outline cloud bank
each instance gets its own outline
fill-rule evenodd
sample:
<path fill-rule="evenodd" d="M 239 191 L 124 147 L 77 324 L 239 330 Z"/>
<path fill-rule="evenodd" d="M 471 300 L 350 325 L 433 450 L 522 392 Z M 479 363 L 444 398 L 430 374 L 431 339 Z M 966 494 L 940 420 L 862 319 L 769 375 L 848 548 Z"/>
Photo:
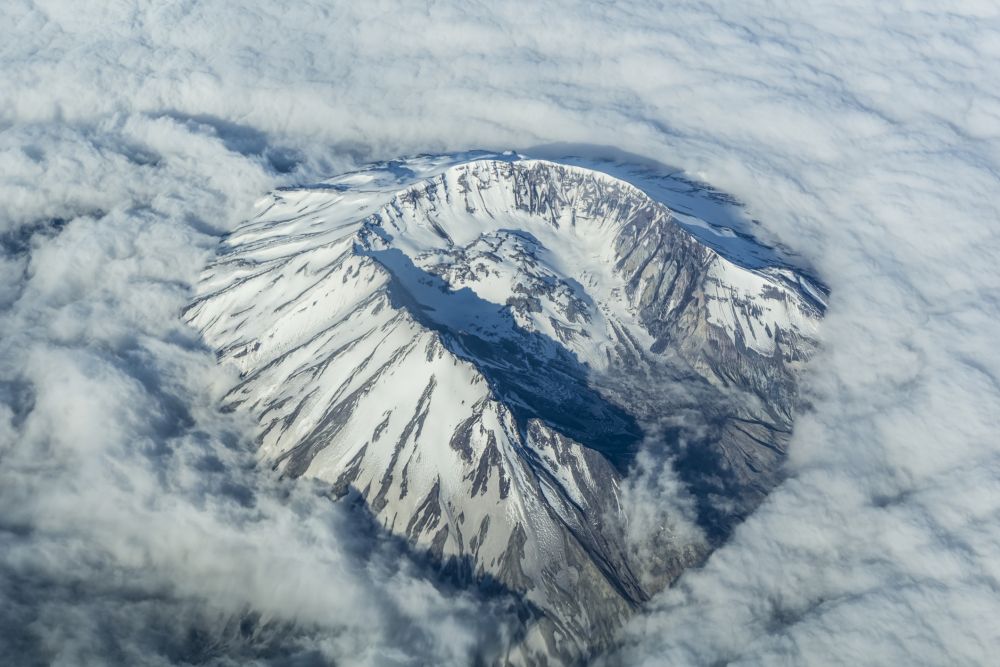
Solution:
<path fill-rule="evenodd" d="M 794 251 L 830 285 L 833 296 L 807 391 L 814 408 L 798 418 L 786 481 L 706 564 L 657 597 L 624 631 L 622 650 L 604 661 L 631 664 L 984 664 L 994 658 L 1000 611 L 1000 356 L 994 338 L 1000 316 L 1000 66 L 1000 10 L 986 2 L 830 2 L 813 9 L 797 3 L 533 3 L 271 2 L 75 2 L 11 0 L 0 11 L 0 535 L 0 655 L 16 662 L 166 664 L 174 662 L 327 661 L 368 664 L 467 663 L 499 638 L 504 605 L 439 589 L 394 546 L 365 535 L 351 515 L 304 485 L 289 487 L 254 468 L 247 423 L 213 409 L 230 377 L 176 317 L 219 237 L 245 217 L 255 199 L 274 186 L 317 179 L 367 161 L 426 151 L 517 148 L 563 142 L 613 146 L 683 169 L 746 202 L 750 231 Z"/>

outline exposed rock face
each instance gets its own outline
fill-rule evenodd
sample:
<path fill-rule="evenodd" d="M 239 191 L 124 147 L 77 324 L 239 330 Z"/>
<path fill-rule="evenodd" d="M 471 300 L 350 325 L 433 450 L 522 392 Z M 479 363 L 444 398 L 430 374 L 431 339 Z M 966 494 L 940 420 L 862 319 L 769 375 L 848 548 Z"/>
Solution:
<path fill-rule="evenodd" d="M 815 348 L 823 295 L 818 288 L 786 268 L 745 268 L 713 251 L 677 224 L 670 210 L 633 186 L 597 171 L 548 162 L 498 156 L 465 162 L 428 158 L 379 166 L 313 187 L 278 192 L 262 202 L 257 216 L 229 238 L 185 316 L 225 358 L 239 365 L 243 378 L 226 399 L 260 419 L 260 457 L 286 476 L 324 479 L 337 497 L 354 490 L 381 524 L 464 577 L 492 581 L 520 596 L 536 615 L 526 639 L 509 654 L 513 661 L 573 660 L 611 642 L 620 623 L 651 593 L 716 544 L 776 484 L 796 402 L 796 374 Z M 695 500 L 703 539 L 690 542 L 662 537 L 656 562 L 643 562 L 626 540 L 620 485 L 642 443 L 672 456 L 677 473 Z M 652 445 L 648 425 L 666 424 Z"/>

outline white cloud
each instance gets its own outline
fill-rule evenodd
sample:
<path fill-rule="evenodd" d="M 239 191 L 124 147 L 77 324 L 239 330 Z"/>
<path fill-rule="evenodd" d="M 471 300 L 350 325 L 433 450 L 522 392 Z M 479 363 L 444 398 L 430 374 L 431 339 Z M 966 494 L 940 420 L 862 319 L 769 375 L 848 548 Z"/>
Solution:
<path fill-rule="evenodd" d="M 228 378 L 175 317 L 218 235 L 238 222 L 258 195 L 279 184 L 317 178 L 368 159 L 444 149 L 527 147 L 556 141 L 611 145 L 680 167 L 740 197 L 764 224 L 754 231 L 798 251 L 832 287 L 833 297 L 809 388 L 815 407 L 799 419 L 787 481 L 706 565 L 660 596 L 625 631 L 627 662 L 988 663 L 997 644 L 1000 531 L 1000 358 L 995 341 L 1000 305 L 1000 197 L 1000 13 L 992 2 L 929 2 L 733 3 L 715 9 L 698 3 L 456 3 L 185 2 L 164 4 L 11 0 L 0 11 L 0 227 L 4 245 L 0 294 L 0 525 L 0 623 L 22 630 L 10 651 L 40 646 L 67 665 L 96 654 L 124 662 L 176 659 L 192 626 L 217 629 L 248 606 L 303 627 L 275 643 L 352 657 L 370 640 L 386 647 L 368 662 L 463 658 L 482 630 L 477 603 L 432 590 L 417 571 L 385 581 L 395 555 L 361 557 L 345 534 L 345 517 L 302 490 L 273 489 L 238 446 L 247 425 L 210 407 Z M 235 651 L 267 645 L 268 638 L 240 639 L 237 626 L 228 647 Z"/>

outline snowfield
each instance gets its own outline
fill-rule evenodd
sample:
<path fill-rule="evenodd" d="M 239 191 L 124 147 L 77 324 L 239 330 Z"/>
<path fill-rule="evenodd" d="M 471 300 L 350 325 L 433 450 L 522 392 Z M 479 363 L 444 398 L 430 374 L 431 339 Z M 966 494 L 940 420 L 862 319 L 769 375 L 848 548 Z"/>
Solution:
<path fill-rule="evenodd" d="M 610 646 L 624 620 L 654 591 L 643 588 L 644 572 L 660 568 L 659 585 L 671 580 L 726 533 L 703 514 L 703 526 L 660 541 L 663 552 L 649 562 L 631 556 L 618 489 L 649 427 L 694 409 L 716 430 L 687 444 L 733 480 L 708 493 L 689 478 L 685 495 L 665 504 L 679 506 L 691 494 L 733 523 L 754 508 L 776 479 L 794 405 L 796 371 L 815 349 L 823 303 L 814 297 L 823 289 L 785 267 L 744 268 L 704 245 L 675 221 L 672 211 L 631 184 L 596 170 L 508 155 L 428 156 L 378 165 L 312 186 L 283 190 L 258 203 L 256 215 L 227 238 L 185 316 L 241 375 L 224 404 L 249 410 L 260 421 L 259 458 L 283 475 L 323 480 L 335 498 L 356 493 L 379 525 L 456 571 L 461 582 L 492 580 L 530 603 L 542 619 L 528 624 L 528 636 L 508 652 L 521 660 L 572 660 Z M 676 385 L 704 403 L 695 408 L 635 381 L 641 374 L 649 384 Z M 657 458 L 680 456 L 676 433 L 646 446 Z"/>

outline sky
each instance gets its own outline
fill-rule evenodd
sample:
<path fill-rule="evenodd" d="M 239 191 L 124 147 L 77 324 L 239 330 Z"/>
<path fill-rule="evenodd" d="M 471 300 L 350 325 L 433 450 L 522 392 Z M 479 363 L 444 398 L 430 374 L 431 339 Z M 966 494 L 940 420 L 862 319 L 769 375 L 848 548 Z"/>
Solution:
<path fill-rule="evenodd" d="M 248 216 L 255 201 L 274 187 L 317 180 L 377 159 L 456 149 L 523 150 L 561 142 L 626 151 L 683 171 L 742 200 L 761 240 L 789 248 L 832 289 L 822 346 L 804 381 L 811 407 L 798 417 L 785 481 L 707 562 L 658 595 L 623 630 L 621 650 L 600 659 L 607 664 L 987 664 L 1000 644 L 1000 387 L 1000 62 L 1000 8 L 989 2 L 627 2 L 364 2 L 183 0 L 176 2 L 8 0 L 0 8 L 0 625 L 0 658 L 25 664 L 323 662 L 378 665 L 465 664 L 503 640 L 505 607 L 467 592 L 447 590 L 307 484 L 286 485 L 255 468 L 246 416 L 214 409 L 233 376 L 177 317 L 220 237 Z"/>

